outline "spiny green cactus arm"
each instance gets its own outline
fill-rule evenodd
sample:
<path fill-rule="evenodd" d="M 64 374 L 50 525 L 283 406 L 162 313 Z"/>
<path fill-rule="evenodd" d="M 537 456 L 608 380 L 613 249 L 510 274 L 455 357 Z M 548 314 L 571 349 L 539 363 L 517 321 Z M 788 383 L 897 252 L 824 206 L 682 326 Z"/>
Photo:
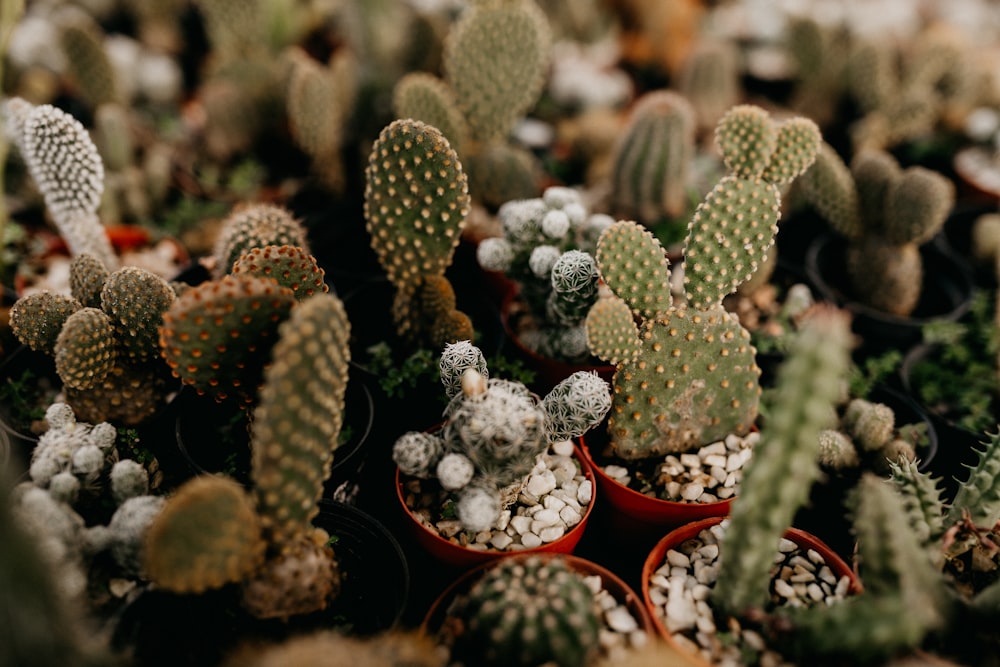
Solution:
<path fill-rule="evenodd" d="M 822 138 L 819 128 L 812 120 L 804 117 L 794 117 L 778 125 L 775 150 L 762 174 L 763 179 L 776 185 L 785 185 L 798 177 L 814 163 Z"/>
<path fill-rule="evenodd" d="M 756 272 L 773 244 L 780 212 L 780 197 L 775 186 L 760 179 L 748 180 L 729 176 L 722 179 L 699 205 L 689 224 L 685 250 L 684 284 L 689 306 L 704 310 L 720 303 L 726 295 L 733 292 Z"/>
<path fill-rule="evenodd" d="M 439 129 L 460 156 L 468 139 L 469 129 L 452 90 L 443 80 L 427 72 L 409 72 L 399 79 L 393 90 L 392 107 L 395 118 L 410 118 L 421 121 Z"/>
<path fill-rule="evenodd" d="M 365 215 L 372 246 L 390 281 L 399 288 L 423 276 L 443 274 L 451 261 L 470 208 L 467 179 L 456 152 L 437 128 L 411 119 L 398 119 L 384 128 L 373 146 L 366 169 Z"/>
<path fill-rule="evenodd" d="M 253 401 L 261 375 L 279 326 L 297 302 L 291 289 L 277 285 L 272 279 L 244 275 L 236 276 L 228 275 L 216 280 L 207 281 L 183 292 L 163 314 L 159 343 L 162 355 L 176 377 L 202 394 L 209 394 L 221 401 L 233 395 L 246 402 Z"/>
<path fill-rule="evenodd" d="M 242 486 L 230 479 L 215 475 L 195 477 L 186 482 L 171 496 L 149 528 L 145 538 L 143 569 L 150 580 L 166 590 L 181 593 L 198 593 L 241 580 L 263 562 L 266 543 L 262 538 L 259 518 L 254 510 L 252 501 Z"/>
<path fill-rule="evenodd" d="M 118 261 L 106 232 L 96 214 L 104 188 L 104 166 L 99 153 L 84 126 L 71 115 L 51 105 L 34 105 L 20 98 L 6 100 L 3 111 L 7 117 L 7 132 L 25 161 L 32 178 L 44 198 L 47 209 L 73 255 L 87 252 L 99 259 L 109 270 L 116 268 Z"/>
<path fill-rule="evenodd" d="M 101 308 L 101 291 L 107 278 L 110 274 L 106 267 L 95 257 L 88 253 L 81 253 L 70 260 L 70 288 L 72 297 L 78 300 L 84 307 Z"/>
<path fill-rule="evenodd" d="M 854 181 L 857 194 L 858 218 L 861 229 L 857 233 L 847 234 L 848 238 L 857 238 L 868 231 L 882 234 L 886 227 L 886 206 L 887 194 L 895 182 L 901 177 L 902 171 L 896 159 L 889 153 L 883 150 L 865 149 L 857 152 L 850 164 L 850 171 Z"/>
<path fill-rule="evenodd" d="M 1000 519 L 1000 432 L 985 434 L 987 439 L 981 442 L 982 448 L 977 449 L 979 459 L 975 466 L 970 466 L 970 473 L 966 482 L 961 485 L 945 517 L 945 525 L 950 526 L 960 521 L 964 512 L 968 511 L 973 523 L 978 526 L 991 527 Z"/>
<path fill-rule="evenodd" d="M 600 298 L 589 311 L 586 320 L 587 343 L 591 353 L 595 356 L 613 365 L 630 362 L 635 359 L 641 348 L 638 329 L 634 321 L 632 312 L 627 303 L 616 296 L 612 295 L 606 298 Z"/>
<path fill-rule="evenodd" d="M 466 624 L 452 655 L 468 664 L 478 664 L 491 666 L 548 664 L 569 667 L 588 664 L 598 649 L 600 618 L 594 596 L 582 577 L 559 558 L 544 559 L 537 556 L 528 559 L 499 561 L 497 566 L 485 573 L 458 602 L 452 613 Z"/>
<path fill-rule="evenodd" d="M 115 346 L 115 328 L 111 317 L 99 309 L 89 307 L 80 309 L 67 318 L 58 336 L 54 350 L 56 370 L 64 385 L 77 389 L 88 389 L 105 378 L 117 360 L 117 350 Z"/>
<path fill-rule="evenodd" d="M 767 111 L 757 106 L 744 104 L 731 108 L 720 120 L 715 131 L 715 140 L 722 154 L 725 165 L 734 176 L 743 179 L 757 179 L 762 175 L 776 148 L 777 142 L 777 132 Z"/>
<path fill-rule="evenodd" d="M 797 511 L 807 499 L 813 482 L 819 476 L 818 453 L 820 431 L 831 426 L 827 421 L 829 407 L 835 403 L 849 364 L 850 331 L 847 319 L 840 311 L 831 308 L 821 310 L 808 319 L 792 341 L 789 355 L 779 370 L 769 418 L 761 430 L 761 436 L 745 474 L 740 492 L 732 506 L 729 526 L 720 547 L 720 567 L 713 595 L 720 608 L 734 615 L 765 606 L 769 593 L 770 571 L 780 539 L 790 525 Z"/>
<path fill-rule="evenodd" d="M 259 0 L 197 0 L 194 4 L 202 16 L 213 55 L 219 65 L 247 58 L 260 51 L 268 42 L 266 38 L 263 7 L 264 3 Z"/>
<path fill-rule="evenodd" d="M 59 42 L 61 49 L 65 55 L 70 75 L 75 79 L 82 97 L 93 111 L 105 103 L 116 103 L 122 101 L 115 70 L 102 43 L 103 35 L 96 25 L 80 22 L 64 26 L 59 35 Z"/>
<path fill-rule="evenodd" d="M 612 291 L 628 305 L 635 315 L 646 321 L 667 310 L 673 305 L 669 285 L 669 264 L 662 246 L 653 234 L 634 221 L 619 221 L 604 230 L 599 238 L 596 253 L 596 259 L 601 277 Z"/>
<path fill-rule="evenodd" d="M 915 166 L 907 169 L 889 187 L 885 203 L 885 235 L 888 240 L 897 244 L 910 243 L 920 245 L 931 239 L 942 227 L 955 202 L 955 187 L 953 182 L 941 173 L 923 167 Z"/>
<path fill-rule="evenodd" d="M 255 409 L 251 435 L 252 469 L 258 511 L 269 539 L 279 541 L 305 532 L 318 511 L 317 503 L 330 470 L 342 423 L 348 377 L 350 325 L 341 300 L 333 294 L 319 293 L 302 301 L 279 328 L 279 338 L 272 350 L 272 361 L 265 374 L 258 405 Z"/>
<path fill-rule="evenodd" d="M 944 520 L 945 507 L 937 480 L 926 473 L 919 471 L 917 462 L 902 457 L 897 461 L 890 462 L 891 480 L 897 487 L 901 495 L 906 513 L 915 532 L 922 545 L 926 548 L 938 548 L 940 538 L 944 535 L 946 528 Z"/>
<path fill-rule="evenodd" d="M 833 147 L 826 143 L 822 143 L 813 166 L 806 170 L 798 182 L 801 190 L 808 202 L 831 227 L 849 239 L 860 238 L 864 231 L 859 213 L 859 194 L 855 185 L 855 179 L 851 171 Z M 879 209 L 883 206 L 881 198 L 878 204 Z"/>
<path fill-rule="evenodd" d="M 213 275 L 217 278 L 229 273 L 237 260 L 244 254 L 253 248 L 273 245 L 299 247 L 308 253 L 309 249 L 306 230 L 300 221 L 292 216 L 291 212 L 283 207 L 267 204 L 242 204 L 235 207 L 223 223 L 213 250 Z"/>
<path fill-rule="evenodd" d="M 116 338 L 125 357 L 132 363 L 143 363 L 160 355 L 159 340 L 159 330 L 164 312 L 172 305 L 176 298 L 174 290 L 167 281 L 148 270 L 135 266 L 125 266 L 111 273 L 105 282 L 101 292 L 102 309 L 111 316 L 115 326 Z"/>
<path fill-rule="evenodd" d="M 292 289 L 299 301 L 315 294 L 329 292 L 329 287 L 325 281 L 325 271 L 319 266 L 315 257 L 300 247 L 284 245 L 280 246 L 270 245 L 251 249 L 235 262 L 230 273 L 234 275 L 246 274 L 275 279 L 281 285 Z"/>
<path fill-rule="evenodd" d="M 551 33 L 546 16 L 533 0 L 485 0 L 471 5 L 451 28 L 445 40 L 442 57 L 445 80 L 454 92 L 474 137 L 480 140 L 504 139 L 515 124 L 536 102 L 542 91 L 551 43 Z"/>
<path fill-rule="evenodd" d="M 696 123 L 694 110 L 688 100 L 676 92 L 668 90 L 656 90 L 643 95 L 635 104 L 615 150 L 611 169 L 612 207 L 616 215 L 624 218 L 635 219 L 647 226 L 653 226 L 664 218 L 673 219 L 682 215 L 687 208 L 690 165 L 694 155 Z"/>
<path fill-rule="evenodd" d="M 11 308 L 10 315 L 10 323 L 11 329 L 17 339 L 34 351 L 41 351 L 51 355 L 55 355 L 55 345 L 59 334 L 66 320 L 75 312 L 84 306 L 74 298 L 55 292 L 44 291 L 27 295 L 17 300 Z"/>
<path fill-rule="evenodd" d="M 541 188 L 540 183 L 544 174 L 544 167 L 536 156 L 524 147 L 505 141 L 494 140 L 478 145 L 476 151 L 469 151 L 464 163 L 469 177 L 469 188 L 476 201 L 482 204 L 491 210 L 498 208 L 508 201 L 537 197 Z"/>

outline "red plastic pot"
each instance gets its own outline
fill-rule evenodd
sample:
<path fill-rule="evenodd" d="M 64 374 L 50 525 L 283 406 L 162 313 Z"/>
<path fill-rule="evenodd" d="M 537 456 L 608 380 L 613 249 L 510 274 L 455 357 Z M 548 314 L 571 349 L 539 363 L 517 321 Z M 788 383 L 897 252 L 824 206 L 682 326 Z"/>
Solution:
<path fill-rule="evenodd" d="M 661 538 L 646 557 L 642 570 L 641 591 L 644 603 L 660 636 L 686 655 L 691 655 L 674 637 L 661 620 L 657 606 L 651 600 L 649 582 L 654 572 L 662 566 L 669 550 L 696 536 L 703 530 L 722 522 L 726 517 L 718 516 L 695 521 L 674 529 Z M 820 539 L 810 533 L 794 528 L 789 528 L 784 536 L 800 547 L 814 550 L 823 556 L 826 563 L 837 577 L 847 576 L 851 583 L 849 589 L 850 594 L 858 594 L 862 589 L 860 581 L 850 565 Z M 691 656 L 697 663 L 706 667 L 708 663 L 700 656 Z"/>
<path fill-rule="evenodd" d="M 532 387 L 538 394 L 545 394 L 561 381 L 578 371 L 593 371 L 610 384 L 613 380 L 615 367 L 611 365 L 588 363 L 569 363 L 544 356 L 525 346 L 517 336 L 513 322 L 516 317 L 517 289 L 508 289 L 501 303 L 500 316 L 505 336 L 514 346 L 517 357 L 536 374 Z"/>
<path fill-rule="evenodd" d="M 568 554 L 572 553 L 581 539 L 592 512 L 596 499 L 596 492 L 583 513 L 581 521 L 556 540 L 535 547 L 513 551 L 501 551 L 493 549 L 481 550 L 472 549 L 448 540 L 434 530 L 423 525 L 406 504 L 405 499 L 405 481 L 397 466 L 395 473 L 395 485 L 398 504 L 405 516 L 406 527 L 418 544 L 435 559 L 452 566 L 466 568 L 486 563 L 516 554 L 529 553 L 557 553 Z M 585 476 L 594 484 L 594 470 L 588 459 L 581 455 L 581 447 L 575 447 L 574 452 Z"/>
<path fill-rule="evenodd" d="M 597 479 L 597 487 L 603 506 L 610 515 L 610 524 L 616 531 L 635 538 L 654 533 L 662 534 L 664 529 L 669 529 L 702 519 L 728 515 L 733 498 L 707 503 L 702 503 L 671 501 L 649 496 L 630 488 L 607 475 L 593 457 L 587 444 L 581 439 L 579 446 L 582 456 L 592 468 Z"/>

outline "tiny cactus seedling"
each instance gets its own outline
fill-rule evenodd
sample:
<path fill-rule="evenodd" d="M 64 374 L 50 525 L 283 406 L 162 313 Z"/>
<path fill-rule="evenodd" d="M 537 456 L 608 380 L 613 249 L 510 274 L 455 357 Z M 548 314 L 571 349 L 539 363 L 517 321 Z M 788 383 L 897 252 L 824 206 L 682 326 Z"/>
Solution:
<path fill-rule="evenodd" d="M 504 491 L 521 485 L 551 443 L 578 437 L 602 421 L 610 406 L 611 400 L 606 382 L 593 373 L 578 371 L 560 383 L 541 401 L 519 382 L 488 377 L 481 351 L 466 340 L 445 347 L 440 363 L 442 383 L 451 400 L 445 411 L 445 424 L 438 433 L 405 433 L 394 443 L 393 458 L 403 473 L 423 478 L 437 478 L 443 488 L 456 493 L 457 518 L 468 531 L 488 530 L 499 518 Z"/>
<path fill-rule="evenodd" d="M 799 181 L 804 197 L 847 243 L 845 268 L 852 294 L 868 306 L 893 315 L 906 316 L 913 312 L 919 301 L 924 280 L 923 263 L 918 249 L 941 229 L 955 200 L 955 187 L 944 175 L 916 165 L 903 170 L 889 153 L 877 149 L 859 152 L 848 167 L 832 147 L 824 145 L 816 161 Z"/>
<path fill-rule="evenodd" d="M 495 665 L 554 665 L 572 667 L 589 664 L 598 654 L 601 629 L 600 610 L 593 593 L 583 577 L 558 557 L 548 558 L 534 556 L 524 559 L 504 559 L 482 575 L 469 591 L 456 600 L 449 613 L 456 619 L 462 619 L 463 629 L 456 637 L 451 656 L 468 664 Z"/>
<path fill-rule="evenodd" d="M 747 434 L 756 419 L 760 393 L 758 368 L 748 332 L 722 306 L 722 299 L 751 277 L 764 260 L 774 240 L 779 214 L 779 185 L 788 184 L 810 165 L 820 144 L 819 129 L 808 119 L 796 118 L 777 124 L 759 107 L 744 105 L 732 108 L 717 124 L 716 139 L 730 173 L 701 202 L 689 224 L 685 247 L 684 302 L 675 304 L 669 288 L 669 264 L 661 244 L 650 232 L 634 221 L 619 221 L 601 233 L 596 254 L 600 275 L 617 298 L 625 304 L 591 309 L 586 322 L 590 350 L 616 365 L 614 403 L 608 422 L 612 448 L 618 457 L 633 459 L 683 451 L 735 434 Z"/>

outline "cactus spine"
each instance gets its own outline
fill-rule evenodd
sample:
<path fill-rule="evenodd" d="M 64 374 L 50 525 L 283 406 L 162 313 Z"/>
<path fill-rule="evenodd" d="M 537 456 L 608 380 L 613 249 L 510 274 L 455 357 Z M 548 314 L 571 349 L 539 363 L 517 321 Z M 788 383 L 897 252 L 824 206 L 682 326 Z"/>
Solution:
<path fill-rule="evenodd" d="M 456 639 L 451 655 L 469 664 L 496 665 L 533 665 L 548 664 L 570 667 L 587 664 L 598 651 L 600 628 L 600 613 L 591 590 L 582 577 L 559 557 L 532 557 L 504 559 L 488 571 L 457 601 L 450 614 L 463 620 L 465 627 Z"/>

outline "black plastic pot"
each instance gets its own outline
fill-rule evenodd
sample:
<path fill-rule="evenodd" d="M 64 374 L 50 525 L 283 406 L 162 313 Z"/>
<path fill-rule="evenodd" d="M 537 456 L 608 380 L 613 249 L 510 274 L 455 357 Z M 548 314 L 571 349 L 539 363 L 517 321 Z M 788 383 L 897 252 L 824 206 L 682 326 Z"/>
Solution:
<path fill-rule="evenodd" d="M 818 298 L 834 303 L 852 313 L 852 330 L 864 340 L 862 346 L 868 354 L 891 349 L 904 350 L 922 341 L 922 328 L 932 321 L 956 321 L 970 309 L 973 289 L 972 277 L 961 259 L 932 241 L 920 247 L 925 279 L 919 302 L 911 315 L 906 317 L 889 314 L 866 305 L 859 301 L 849 286 L 845 270 L 846 241 L 838 235 L 829 233 L 817 237 L 808 248 L 806 258 L 807 276 Z"/>
<path fill-rule="evenodd" d="M 31 422 L 42 416 L 46 407 L 57 394 L 61 385 L 55 370 L 54 360 L 48 354 L 33 351 L 25 345 L 19 345 L 5 356 L 0 364 L 0 381 L 5 393 L 4 400 L 0 400 L 0 465 L 13 473 L 14 478 L 18 479 L 26 475 L 31 453 L 39 439 L 31 430 Z"/>
<path fill-rule="evenodd" d="M 342 574 L 341 593 L 326 609 L 286 620 L 253 618 L 242 608 L 240 584 L 234 584 L 200 594 L 182 595 L 151 588 L 142 591 L 114 618 L 112 644 L 130 655 L 130 664 L 139 667 L 158 665 L 216 666 L 237 647 L 246 642 L 256 643 L 279 642 L 293 636 L 321 630 L 340 630 L 353 635 L 366 636 L 396 627 L 399 623 L 408 598 L 410 571 L 405 555 L 393 535 L 375 518 L 353 506 L 331 501 L 320 501 L 320 513 L 313 523 L 328 532 L 335 541 L 333 546 Z"/>

